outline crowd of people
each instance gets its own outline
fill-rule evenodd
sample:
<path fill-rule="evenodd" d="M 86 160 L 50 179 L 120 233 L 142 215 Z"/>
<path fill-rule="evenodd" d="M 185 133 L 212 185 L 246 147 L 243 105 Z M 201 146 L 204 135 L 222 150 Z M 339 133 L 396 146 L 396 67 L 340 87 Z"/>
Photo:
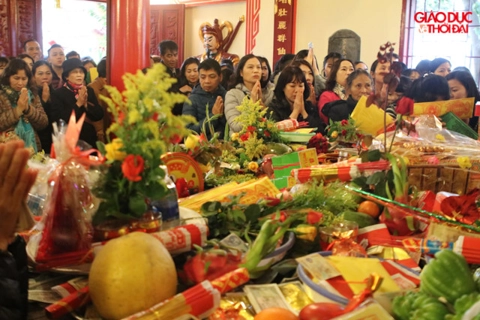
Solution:
<path fill-rule="evenodd" d="M 398 114 L 408 114 L 412 112 L 414 103 L 472 97 L 479 101 L 478 87 L 469 70 L 460 66 L 453 70 L 449 61 L 443 58 L 421 61 L 414 69 L 408 68 L 395 53 L 388 59 L 375 60 L 370 67 L 364 61 L 353 61 L 336 52 L 329 52 L 319 64 L 312 49 L 302 50 L 295 54 L 286 54 L 273 64 L 273 69 L 267 58 L 249 54 L 238 59 L 236 55 L 217 54 L 214 59 L 204 55 L 186 58 L 178 69 L 178 45 L 170 40 L 164 40 L 159 45 L 160 56 L 151 56 L 151 65 L 158 63 L 164 64 L 170 76 L 177 79 L 170 91 L 188 95 L 190 101 L 184 104 L 175 105 L 172 111 L 175 115 L 186 114 L 196 118 L 197 123 L 188 125 L 191 130 L 201 133 L 204 121 L 212 117 L 212 126 L 221 136 L 228 125 L 231 133 L 238 132 L 242 129 L 236 119 L 240 113 L 237 108 L 245 97 L 266 107 L 268 116 L 277 121 L 293 118 L 306 123 L 322 134 L 329 122 L 348 119 L 361 96 L 375 95 L 375 104 L 393 118 Z M 48 50 L 45 58 L 38 42 L 32 39 L 24 42 L 24 52 L 14 59 L 0 58 L 0 142 L 18 139 L 23 141 L 32 153 L 44 150 L 48 155 L 51 145 L 52 123 L 62 120 L 67 121 L 73 110 L 78 117 L 85 113 L 87 119 L 79 138 L 94 147 L 97 141 L 105 142 L 107 129 L 110 123 L 107 108 L 99 96 L 108 94 L 105 89 L 107 77 L 105 57 L 97 64 L 89 57 L 82 58 L 78 52 L 72 51 L 66 54 L 62 46 L 54 43 Z M 478 118 L 473 116 L 468 123 L 474 130 L 478 125 Z M 91 68 L 96 69 L 98 76 L 93 78 Z M 211 50 L 217 47 L 211 43 Z"/>
<path fill-rule="evenodd" d="M 174 107 L 172 112 L 177 115 L 183 114 L 194 116 L 198 122 L 189 124 L 191 130 L 200 133 L 205 122 L 214 115 L 211 125 L 221 136 L 228 124 L 231 133 L 243 130 L 236 119 L 239 115 L 238 107 L 245 97 L 267 109 L 268 116 L 277 121 L 293 118 L 306 123 L 322 134 L 330 121 L 347 120 L 362 97 L 374 94 L 376 106 L 391 116 L 412 113 L 413 103 L 473 97 L 475 102 L 480 100 L 477 84 L 467 68 L 459 66 L 453 70 L 449 61 L 443 58 L 422 61 L 411 70 L 394 55 L 389 59 L 375 60 L 370 67 L 364 61 L 353 61 L 335 52 L 329 52 L 319 64 L 312 48 L 283 56 L 272 66 L 266 58 L 250 54 L 241 57 L 213 52 L 215 46 L 209 47 L 210 54 L 187 58 L 178 69 L 178 46 L 174 41 L 166 40 L 159 44 L 160 56 L 152 56 L 151 63 L 163 63 L 170 76 L 178 80 L 171 90 L 188 96 L 190 101 Z M 99 95 L 106 95 L 107 65 L 105 57 L 98 64 L 74 51 L 65 54 L 62 46 L 55 44 L 48 49 L 45 58 L 38 42 L 32 39 L 24 43 L 24 52 L 15 58 L 0 57 L 0 219 L 0 287 L 3 293 L 0 297 L 0 318 L 21 319 L 26 317 L 26 256 L 22 239 L 14 236 L 21 205 L 23 204 L 37 173 L 25 167 L 28 157 L 42 150 L 49 155 L 52 142 L 52 124 L 61 120 L 67 122 L 73 111 L 78 119 L 85 113 L 86 119 L 79 138 L 94 147 L 97 141 L 106 141 L 106 130 L 111 123 L 105 104 L 99 99 Z M 478 125 L 478 118 L 473 115 L 468 124 L 475 129 Z"/>

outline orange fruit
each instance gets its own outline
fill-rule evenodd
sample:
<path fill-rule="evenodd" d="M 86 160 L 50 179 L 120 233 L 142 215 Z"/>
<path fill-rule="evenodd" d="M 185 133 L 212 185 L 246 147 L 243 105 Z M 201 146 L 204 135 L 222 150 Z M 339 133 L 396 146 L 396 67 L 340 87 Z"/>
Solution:
<path fill-rule="evenodd" d="M 378 217 L 380 213 L 380 209 L 378 205 L 374 202 L 369 200 L 366 200 L 361 203 L 360 204 L 357 210 L 357 212 L 359 212 L 367 214 L 373 217 L 373 218 L 377 218 Z"/>
<path fill-rule="evenodd" d="M 254 318 L 254 320 L 298 320 L 299 318 L 292 312 L 286 309 L 280 308 L 275 308 L 270 308 L 263 310 L 257 314 Z"/>

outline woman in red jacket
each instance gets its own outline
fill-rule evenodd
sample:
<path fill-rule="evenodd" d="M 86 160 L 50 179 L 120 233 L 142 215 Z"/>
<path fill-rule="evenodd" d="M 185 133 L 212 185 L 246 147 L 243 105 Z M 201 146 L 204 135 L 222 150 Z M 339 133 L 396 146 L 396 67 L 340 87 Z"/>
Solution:
<path fill-rule="evenodd" d="M 332 69 L 326 82 L 325 90 L 320 96 L 318 104 L 318 108 L 319 114 L 323 121 L 328 124 L 328 119 L 322 112 L 323 107 L 328 103 L 333 101 L 340 100 L 346 100 L 347 96 L 345 92 L 345 88 L 347 83 L 347 78 L 354 70 L 353 62 L 348 59 L 338 59 L 335 63 Z"/>

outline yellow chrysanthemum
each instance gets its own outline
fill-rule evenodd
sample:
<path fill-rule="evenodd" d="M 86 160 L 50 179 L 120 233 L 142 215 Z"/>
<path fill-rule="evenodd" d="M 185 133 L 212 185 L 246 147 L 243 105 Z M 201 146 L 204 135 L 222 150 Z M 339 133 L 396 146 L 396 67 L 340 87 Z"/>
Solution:
<path fill-rule="evenodd" d="M 141 121 L 142 119 L 142 117 L 139 111 L 135 109 L 134 109 L 130 111 L 128 115 L 128 122 L 129 124 L 133 124 Z"/>
<path fill-rule="evenodd" d="M 257 162 L 251 161 L 253 162 L 249 162 L 247 167 L 248 169 L 249 170 L 253 172 L 257 172 L 259 167 Z"/>
<path fill-rule="evenodd" d="M 111 160 L 123 161 L 127 155 L 125 152 L 119 150 L 123 147 L 123 143 L 121 139 L 117 138 L 116 138 L 110 143 L 105 145 L 105 149 L 106 153 L 105 158 L 106 156 L 107 160 Z"/>
<path fill-rule="evenodd" d="M 467 156 L 463 156 L 465 157 L 459 157 L 457 158 L 457 162 L 462 169 L 468 169 L 472 167 L 472 164 L 469 157 Z"/>
<path fill-rule="evenodd" d="M 231 140 L 233 141 L 237 141 L 239 137 L 239 134 L 237 133 L 233 133 L 231 136 Z"/>
<path fill-rule="evenodd" d="M 333 131 L 331 135 L 331 137 L 335 139 L 336 138 L 338 137 L 338 132 L 337 131 Z"/>

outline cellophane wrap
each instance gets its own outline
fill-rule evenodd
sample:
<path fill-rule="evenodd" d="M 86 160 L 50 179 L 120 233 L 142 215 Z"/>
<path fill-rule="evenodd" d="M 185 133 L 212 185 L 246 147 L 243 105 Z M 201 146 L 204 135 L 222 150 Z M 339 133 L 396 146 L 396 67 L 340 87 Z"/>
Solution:
<path fill-rule="evenodd" d="M 468 157 L 472 160 L 480 159 L 480 141 L 475 140 L 461 134 L 445 129 L 439 119 L 434 116 L 430 116 L 424 115 L 412 120 L 404 127 L 395 132 L 389 132 L 386 138 L 388 149 L 394 140 L 391 152 L 396 155 L 408 158 L 410 164 L 423 163 L 448 165 L 448 160 L 451 159 L 455 161 L 458 157 Z M 376 138 L 378 141 L 383 142 L 383 135 Z"/>
<path fill-rule="evenodd" d="M 35 258 L 36 263 L 58 266 L 79 263 L 90 252 L 93 232 L 91 222 L 91 217 L 95 208 L 95 200 L 90 190 L 89 183 L 88 167 L 99 162 L 90 156 L 94 149 L 87 151 L 81 151 L 77 144 L 84 118 L 83 116 L 77 124 L 74 113 L 71 118 L 67 127 L 64 125 L 54 131 L 53 142 L 56 157 L 59 163 L 57 167 L 49 177 L 49 189 L 44 208 L 42 219 L 37 228 L 41 231 L 38 235 L 38 248 Z"/>

